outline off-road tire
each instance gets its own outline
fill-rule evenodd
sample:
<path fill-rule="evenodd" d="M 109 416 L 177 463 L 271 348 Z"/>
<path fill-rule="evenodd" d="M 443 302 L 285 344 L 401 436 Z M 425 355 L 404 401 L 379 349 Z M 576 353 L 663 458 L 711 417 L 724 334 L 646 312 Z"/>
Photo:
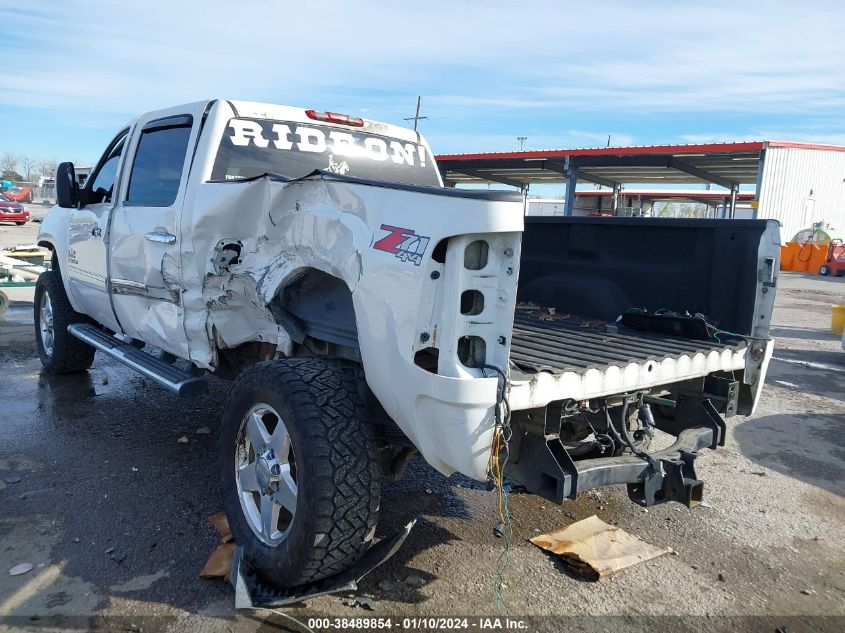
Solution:
<path fill-rule="evenodd" d="M 73 310 L 67 297 L 58 269 L 41 273 L 36 284 L 34 302 L 34 315 L 36 342 L 40 359 L 46 372 L 52 374 L 66 374 L 84 371 L 91 367 L 95 354 L 95 349 L 70 334 L 67 330 L 68 326 L 75 323 L 86 323 L 91 321 L 87 317 Z M 49 297 L 52 308 L 54 333 L 52 353 L 48 353 L 44 347 L 40 329 L 41 319 L 40 309 L 45 292 Z"/>
<path fill-rule="evenodd" d="M 236 379 L 227 397 L 223 414 L 219 451 L 223 504 L 235 542 L 244 547 L 244 557 L 265 581 L 283 588 L 311 583 L 347 570 L 357 561 L 371 543 L 378 517 L 382 474 L 378 456 L 378 446 L 372 426 L 366 422 L 365 407 L 357 391 L 354 366 L 338 362 L 309 358 L 261 362 L 247 368 Z M 284 540 L 273 546 L 263 543 L 250 528 L 238 497 L 234 458 L 241 426 L 247 413 L 257 403 L 268 404 L 280 414 L 288 431 L 296 463 L 297 502 L 293 523 Z"/>

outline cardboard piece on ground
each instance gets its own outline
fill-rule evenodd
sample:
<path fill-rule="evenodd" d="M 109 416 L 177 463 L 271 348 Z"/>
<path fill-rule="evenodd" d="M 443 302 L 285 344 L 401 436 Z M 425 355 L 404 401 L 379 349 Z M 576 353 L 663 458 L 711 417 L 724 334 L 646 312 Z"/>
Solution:
<path fill-rule="evenodd" d="M 221 537 L 221 543 L 212 553 L 206 563 L 199 575 L 202 578 L 223 578 L 228 581 L 230 576 L 234 552 L 236 547 L 225 514 L 221 512 L 207 518 Z"/>
<path fill-rule="evenodd" d="M 536 536 L 529 539 L 532 543 L 545 550 L 560 556 L 567 565 L 576 573 L 592 580 L 597 580 L 640 562 L 668 553 L 669 549 L 655 546 L 643 541 L 619 528 L 606 523 L 594 515 L 557 531 Z"/>
<path fill-rule="evenodd" d="M 231 570 L 234 552 L 236 546 L 234 542 L 230 541 L 219 545 L 210 556 L 199 575 L 202 578 L 224 578 L 227 582 L 230 577 Z"/>
<path fill-rule="evenodd" d="M 221 543 L 227 543 L 233 539 L 225 513 L 220 512 L 209 517 L 208 520 L 217 531 L 221 537 Z"/>

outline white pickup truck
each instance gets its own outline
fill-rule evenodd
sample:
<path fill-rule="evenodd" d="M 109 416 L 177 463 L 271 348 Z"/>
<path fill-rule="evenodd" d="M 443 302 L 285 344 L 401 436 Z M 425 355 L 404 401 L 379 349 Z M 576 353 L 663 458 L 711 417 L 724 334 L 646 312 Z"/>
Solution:
<path fill-rule="evenodd" d="M 239 101 L 211 100 L 144 114 L 117 133 L 81 190 L 69 162 L 57 172 L 57 203 L 42 224 L 39 243 L 53 251 L 52 270 L 40 276 L 34 305 L 38 351 L 47 373 L 86 371 L 99 350 L 182 396 L 203 391 L 207 372 L 232 380 L 219 432 L 222 499 L 235 539 L 262 575 L 279 586 L 294 587 L 318 581 L 352 566 L 373 540 L 383 479 L 396 477 L 416 453 L 445 475 L 456 472 L 501 485 L 503 475 L 558 503 L 593 487 L 625 483 L 633 500 L 644 505 L 673 500 L 695 506 L 702 496 L 692 465 L 698 450 L 725 442 L 725 417 L 754 411 L 773 347 L 767 333 L 775 292 L 780 240 L 775 222 L 617 218 L 525 218 L 522 194 L 445 188 L 427 143 L 414 131 L 342 114 Z M 655 428 L 677 437 L 669 448 L 648 452 Z"/>

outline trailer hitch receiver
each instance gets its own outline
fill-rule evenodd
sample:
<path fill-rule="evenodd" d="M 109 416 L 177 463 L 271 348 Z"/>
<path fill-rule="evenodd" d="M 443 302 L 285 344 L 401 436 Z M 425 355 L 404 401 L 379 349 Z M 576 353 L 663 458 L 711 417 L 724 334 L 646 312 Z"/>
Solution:
<path fill-rule="evenodd" d="M 698 506 L 703 498 L 703 482 L 696 478 L 694 467 L 695 454 L 680 450 L 676 458 L 660 460 L 661 472 L 655 472 L 653 468 L 645 474 L 643 480 L 635 483 L 629 483 L 627 487 L 629 498 L 636 503 L 642 506 L 648 506 L 667 501 L 675 501 L 683 504 L 690 508 Z"/>

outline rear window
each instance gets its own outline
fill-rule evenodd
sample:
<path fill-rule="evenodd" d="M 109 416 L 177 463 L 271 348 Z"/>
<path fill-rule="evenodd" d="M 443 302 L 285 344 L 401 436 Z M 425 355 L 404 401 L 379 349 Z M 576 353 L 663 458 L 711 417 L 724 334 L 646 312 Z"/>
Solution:
<path fill-rule="evenodd" d="M 229 121 L 220 144 L 211 175 L 211 180 L 236 180 L 274 173 L 298 179 L 316 170 L 324 170 L 353 177 L 408 184 L 440 186 L 436 168 L 424 145 L 354 130 L 305 123 L 259 119 L 234 118 Z"/>

